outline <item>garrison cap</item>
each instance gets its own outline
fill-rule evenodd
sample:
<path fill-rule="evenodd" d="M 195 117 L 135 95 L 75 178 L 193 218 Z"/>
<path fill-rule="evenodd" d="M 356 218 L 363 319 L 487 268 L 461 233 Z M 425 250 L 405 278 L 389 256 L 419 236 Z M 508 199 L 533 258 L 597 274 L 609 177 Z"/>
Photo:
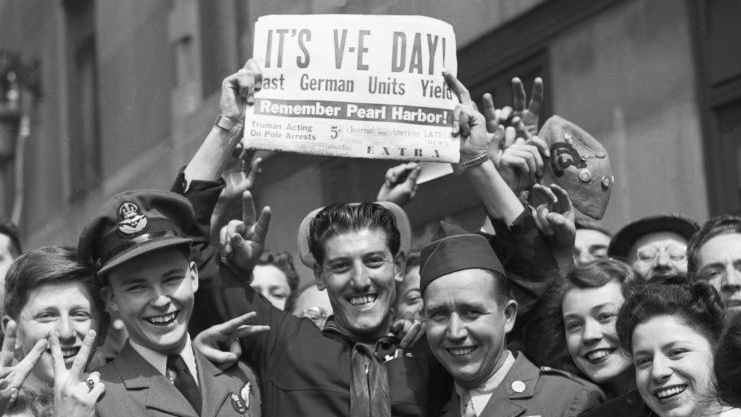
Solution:
<path fill-rule="evenodd" d="M 427 286 L 436 279 L 451 273 L 468 269 L 483 269 L 493 271 L 506 276 L 504 268 L 486 238 L 478 234 L 474 234 L 446 222 L 441 221 L 437 239 L 424 246 L 421 251 L 420 276 L 420 289 L 423 295 Z"/>
<path fill-rule="evenodd" d="M 550 160 L 545 169 L 543 178 L 540 182 L 544 185 L 557 184 L 567 191 L 575 209 L 593 219 L 598 220 L 603 217 L 610 198 L 614 182 L 609 156 L 601 143 L 590 134 L 574 123 L 555 115 L 545 121 L 538 135 L 542 139 L 548 144 L 551 152 Z"/>
<path fill-rule="evenodd" d="M 108 199 L 83 229 L 78 242 L 78 253 L 81 262 L 92 264 L 99 275 L 129 260 L 155 250 L 172 246 L 189 244 L 193 241 L 185 235 L 184 231 L 189 230 L 195 219 L 194 211 L 189 201 L 180 195 L 171 192 L 160 190 L 147 189 L 125 191 Z"/>

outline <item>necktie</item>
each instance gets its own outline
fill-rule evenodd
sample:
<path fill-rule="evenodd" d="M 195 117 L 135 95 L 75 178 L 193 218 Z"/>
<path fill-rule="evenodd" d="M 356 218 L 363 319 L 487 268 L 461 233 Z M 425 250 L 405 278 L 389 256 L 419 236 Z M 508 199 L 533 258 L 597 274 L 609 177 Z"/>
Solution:
<path fill-rule="evenodd" d="M 189 402 L 195 410 L 197 414 L 201 414 L 201 396 L 200 391 L 192 375 L 188 369 L 184 361 L 180 355 L 168 355 L 167 362 L 167 368 L 171 370 L 174 376 L 173 382 L 174 386 L 178 389 Z"/>
<path fill-rule="evenodd" d="M 462 417 L 477 417 L 473 404 L 472 398 L 470 392 L 466 392 L 463 398 L 462 398 L 464 406 L 463 407 Z"/>

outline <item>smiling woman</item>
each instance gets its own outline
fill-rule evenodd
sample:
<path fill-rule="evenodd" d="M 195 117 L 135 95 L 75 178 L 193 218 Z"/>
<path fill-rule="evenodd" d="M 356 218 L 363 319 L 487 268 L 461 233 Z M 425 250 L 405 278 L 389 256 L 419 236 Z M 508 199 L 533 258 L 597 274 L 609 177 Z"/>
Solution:
<path fill-rule="evenodd" d="M 719 295 L 710 285 L 704 282 L 691 283 L 684 277 L 674 277 L 665 281 L 647 284 L 626 300 L 618 316 L 617 328 L 621 343 L 633 356 L 637 387 L 645 403 L 660 417 L 723 416 L 737 415 L 741 410 L 723 408 L 716 396 L 712 381 L 712 373 L 715 349 L 722 331 L 724 319 L 724 308 Z"/>

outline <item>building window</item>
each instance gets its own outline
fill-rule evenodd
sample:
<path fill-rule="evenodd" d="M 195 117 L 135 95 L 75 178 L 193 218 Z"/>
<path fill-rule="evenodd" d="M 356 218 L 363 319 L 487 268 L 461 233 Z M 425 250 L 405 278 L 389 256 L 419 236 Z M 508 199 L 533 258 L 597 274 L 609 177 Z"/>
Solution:
<path fill-rule="evenodd" d="M 71 0 L 64 3 L 68 40 L 67 44 L 68 104 L 70 192 L 73 200 L 82 198 L 90 189 L 98 185 L 101 173 L 100 158 L 100 142 L 97 91 L 97 65 L 94 0 Z"/>

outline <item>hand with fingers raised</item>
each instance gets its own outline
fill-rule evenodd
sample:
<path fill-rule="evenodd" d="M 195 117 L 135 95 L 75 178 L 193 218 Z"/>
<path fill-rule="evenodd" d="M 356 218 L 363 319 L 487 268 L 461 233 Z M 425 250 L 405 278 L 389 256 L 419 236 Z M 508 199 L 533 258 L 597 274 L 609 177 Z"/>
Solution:
<path fill-rule="evenodd" d="M 478 165 L 488 159 L 488 151 L 492 137 L 487 131 L 486 126 L 486 121 L 483 115 L 477 111 L 474 103 L 467 88 L 454 76 L 448 72 L 444 72 L 443 75 L 447 84 L 457 97 L 460 103 L 454 110 L 452 136 L 460 136 L 461 141 L 460 150 L 461 160 L 458 166 L 466 167 Z"/>
<path fill-rule="evenodd" d="M 574 216 L 574 209 L 568 194 L 564 189 L 554 183 L 548 187 L 538 184 L 532 187 L 530 195 L 530 204 L 534 207 L 536 224 L 540 230 L 550 241 L 553 249 L 567 251 L 570 258 L 575 242 L 576 230 Z"/>
<path fill-rule="evenodd" d="M 92 351 L 96 335 L 95 330 L 90 330 L 83 341 L 82 345 L 69 370 L 66 369 L 58 334 L 55 330 L 49 336 L 49 342 L 54 370 L 54 417 L 95 417 L 95 405 L 105 391 L 105 386 L 100 380 L 99 372 L 94 372 L 88 375 L 84 373 Z"/>
<path fill-rule="evenodd" d="M 233 220 L 221 229 L 219 237 L 221 260 L 222 264 L 233 270 L 234 274 L 238 276 L 249 276 L 256 263 L 264 250 L 265 241 L 268 231 L 271 214 L 270 208 L 267 206 L 262 209 L 259 218 L 257 218 L 253 200 L 250 191 L 244 191 L 242 198 L 242 220 Z"/>
<path fill-rule="evenodd" d="M 384 183 L 378 193 L 377 201 L 387 201 L 395 203 L 401 207 L 415 197 L 417 187 L 417 182 L 421 169 L 419 164 L 414 162 L 410 162 L 393 167 L 387 170 Z"/>
<path fill-rule="evenodd" d="M 513 125 L 518 131 L 518 136 L 528 138 L 533 135 L 537 134 L 540 115 L 540 111 L 542 107 L 544 92 L 543 80 L 539 77 L 535 78 L 530 103 L 527 105 L 527 98 L 524 86 L 521 80 L 517 77 L 512 79 L 512 84 L 514 101 L 513 106 Z"/>
<path fill-rule="evenodd" d="M 250 312 L 223 323 L 211 327 L 198 334 L 193 343 L 196 349 L 210 361 L 218 366 L 220 369 L 225 370 L 236 364 L 240 357 L 242 352 L 238 339 L 240 337 L 247 337 L 271 330 L 269 325 L 251 325 L 247 324 L 249 320 L 256 316 L 256 312 Z M 229 351 L 220 350 L 219 346 L 224 346 L 229 344 Z"/>
<path fill-rule="evenodd" d="M 483 107 L 487 129 L 492 136 L 489 149 L 489 154 L 495 166 L 511 189 L 517 194 L 531 188 L 543 174 L 545 159 L 551 155 L 546 142 L 534 135 L 537 130 L 537 126 L 542 99 L 542 81 L 538 78 L 535 83 L 534 94 L 528 109 L 524 109 L 525 95 L 524 89 L 520 80 L 516 77 L 513 81 L 513 88 L 515 92 L 515 109 L 514 114 L 519 114 L 514 119 L 516 126 L 505 126 L 506 118 L 513 114 L 511 108 L 495 109 L 491 95 L 487 93 L 483 98 Z M 527 116 L 529 123 L 534 123 L 535 127 L 525 126 L 522 117 Z"/>
<path fill-rule="evenodd" d="M 17 324 L 11 319 L 6 326 L 5 335 L 0 353 L 0 415 L 5 415 L 6 410 L 10 407 L 17 397 L 20 389 L 27 377 L 47 347 L 47 341 L 43 339 L 38 341 L 20 362 L 14 365 L 13 362 L 16 352 L 16 348 Z"/>

